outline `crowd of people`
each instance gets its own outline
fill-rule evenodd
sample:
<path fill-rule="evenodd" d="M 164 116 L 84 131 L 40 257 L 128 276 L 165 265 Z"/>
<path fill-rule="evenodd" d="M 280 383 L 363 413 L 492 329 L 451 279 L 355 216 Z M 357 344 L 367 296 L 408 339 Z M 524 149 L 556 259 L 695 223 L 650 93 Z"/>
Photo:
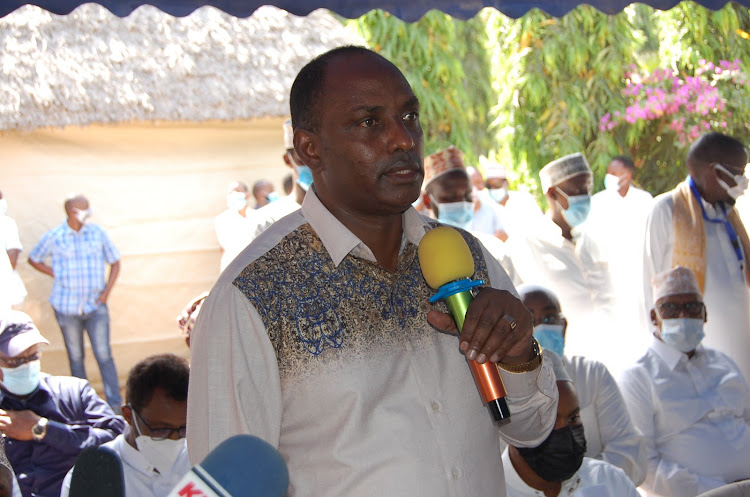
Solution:
<path fill-rule="evenodd" d="M 380 55 L 360 47 L 340 47 L 315 58 L 298 73 L 290 92 L 291 118 L 283 124 L 283 162 L 290 170 L 289 188 L 279 197 L 267 181 L 229 184 L 226 209 L 214 221 L 222 252 L 221 275 L 212 289 L 191 300 L 178 320 L 191 352 L 191 364 L 169 353 L 147 357 L 129 373 L 123 405 L 109 343 L 107 300 L 119 273 L 119 254 L 104 230 L 88 221 L 92 210 L 81 194 L 65 199 L 66 222 L 45 234 L 29 254 L 30 265 L 55 279 L 50 300 L 64 337 L 73 377 L 46 376 L 38 366 L 46 340 L 26 314 L 10 309 L 0 312 L 0 426 L 12 477 L 5 486 L 23 497 L 68 495 L 76 457 L 84 448 L 104 444 L 122 459 L 127 496 L 166 496 L 189 468 L 230 436 L 249 432 L 279 449 L 289 469 L 289 494 L 297 497 L 386 495 L 435 496 L 615 496 L 696 497 L 750 483 L 750 266 L 750 241 L 734 204 L 747 188 L 748 149 L 737 139 L 712 131 L 700 137 L 689 148 L 685 181 L 655 198 L 633 183 L 634 161 L 625 155 L 611 158 L 602 190 L 594 195 L 594 175 L 583 152 L 561 156 L 538 171 L 546 210 L 528 193 L 511 189 L 509 168 L 484 158 L 474 165 L 453 145 L 424 157 L 419 102 L 400 70 Z M 420 242 L 426 233 L 443 224 L 455 228 L 469 251 L 475 287 L 460 320 L 434 294 L 420 267 Z M 495 364 L 505 389 L 510 419 L 498 424 L 484 407 L 469 365 Z M 24 298 L 23 283 L 13 275 L 21 247 L 14 223 L 5 216 L 0 225 L 8 256 L 2 295 L 10 307 Z M 82 337 L 87 331 L 104 381 L 105 403 L 84 379 Z"/>

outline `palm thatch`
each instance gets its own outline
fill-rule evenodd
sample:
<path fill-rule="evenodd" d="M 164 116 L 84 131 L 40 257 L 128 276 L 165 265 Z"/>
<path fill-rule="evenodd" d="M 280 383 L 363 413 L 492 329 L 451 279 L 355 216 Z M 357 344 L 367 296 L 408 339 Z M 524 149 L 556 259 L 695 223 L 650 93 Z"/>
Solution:
<path fill-rule="evenodd" d="M 204 7 L 183 18 L 172 17 L 151 6 L 142 6 L 125 18 L 116 17 L 98 4 L 85 4 L 66 16 L 58 16 L 34 6 L 24 6 L 0 20 L 0 130 L 139 121 L 191 121 L 248 119 L 257 117 L 288 115 L 288 91 L 298 70 L 315 55 L 342 44 L 364 44 L 362 40 L 348 30 L 327 11 L 318 10 L 305 17 L 297 17 L 274 7 L 261 7 L 249 18 L 236 18 L 212 7 Z"/>

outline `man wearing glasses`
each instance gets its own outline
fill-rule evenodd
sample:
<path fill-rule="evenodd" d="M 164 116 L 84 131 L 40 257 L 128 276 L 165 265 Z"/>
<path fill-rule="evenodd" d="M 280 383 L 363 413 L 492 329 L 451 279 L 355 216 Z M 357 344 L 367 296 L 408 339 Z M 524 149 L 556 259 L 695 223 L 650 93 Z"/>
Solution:
<path fill-rule="evenodd" d="M 678 265 L 690 268 L 695 274 L 711 319 L 706 326 L 706 345 L 727 354 L 735 360 L 746 378 L 750 378 L 750 268 L 748 262 L 750 247 L 747 232 L 735 207 L 735 202 L 748 188 L 748 180 L 744 175 L 748 158 L 748 149 L 737 139 L 713 131 L 703 135 L 691 145 L 687 155 L 687 178 L 672 190 L 657 197 L 648 219 L 643 259 L 644 263 L 644 311 L 651 305 L 650 282 L 654 275 Z"/>
<path fill-rule="evenodd" d="M 7 438 L 6 453 L 18 480 L 23 496 L 57 497 L 66 473 L 73 465 L 78 455 L 86 448 L 110 441 L 122 431 L 125 425 L 123 419 L 115 415 L 107 403 L 99 397 L 86 380 L 72 377 L 50 375 L 40 372 L 41 346 L 49 343 L 41 334 L 28 315 L 19 311 L 8 311 L 0 315 L 0 432 Z"/>
<path fill-rule="evenodd" d="M 147 358 L 135 365 L 129 374 L 126 389 L 126 404 L 122 408 L 122 414 L 128 422 L 128 429 L 114 440 L 103 445 L 115 452 L 122 461 L 126 497 L 166 497 L 190 469 L 186 445 L 186 422 L 189 367 L 185 359 L 173 354 L 159 354 Z M 68 497 L 73 468 L 66 477 L 60 497 Z"/>
<path fill-rule="evenodd" d="M 692 497 L 732 482 L 750 478 L 750 387 L 737 366 L 727 354 L 701 345 L 704 335 L 703 325 L 708 318 L 696 276 L 690 269 L 679 266 L 655 276 L 652 286 L 654 305 L 650 313 L 655 332 L 650 348 L 621 378 L 620 387 L 634 423 L 646 438 L 648 462 L 647 476 L 643 486 L 652 495 L 667 497 Z"/>

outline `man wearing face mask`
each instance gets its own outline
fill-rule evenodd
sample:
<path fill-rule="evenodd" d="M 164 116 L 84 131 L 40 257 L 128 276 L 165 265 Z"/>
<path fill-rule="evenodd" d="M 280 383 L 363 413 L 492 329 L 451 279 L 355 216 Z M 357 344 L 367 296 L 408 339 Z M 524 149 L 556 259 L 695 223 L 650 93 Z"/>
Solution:
<path fill-rule="evenodd" d="M 567 334 L 566 348 L 571 355 L 582 355 L 602 361 L 611 369 L 617 365 L 618 357 L 611 344 L 617 337 L 613 287 L 606 257 L 594 239 L 582 226 L 589 213 L 593 174 L 585 157 L 579 153 L 563 157 L 548 164 L 539 172 L 542 188 L 546 195 L 549 208 L 545 216 L 540 216 L 536 222 L 529 220 L 520 236 L 512 236 L 506 244 L 521 280 L 542 282 L 558 296 L 570 322 Z"/>
<path fill-rule="evenodd" d="M 0 387 L 0 430 L 7 439 L 6 454 L 12 466 L 24 497 L 58 497 L 66 473 L 84 449 L 110 441 L 124 429 L 125 423 L 96 393 L 86 380 L 65 376 L 53 376 L 40 372 L 41 346 L 49 343 L 41 334 L 29 316 L 19 311 L 10 311 L 0 316 L 0 369 L 2 376 Z"/>
<path fill-rule="evenodd" d="M 646 437 L 648 456 L 648 472 L 644 487 L 652 495 L 667 497 L 691 497 L 732 482 L 750 478 L 750 387 L 737 366 L 729 356 L 717 350 L 701 345 L 704 335 L 704 324 L 709 316 L 701 295 L 698 279 L 690 269 L 679 266 L 655 276 L 652 282 L 653 307 L 650 313 L 655 330 L 651 346 L 642 358 L 621 376 L 620 387 L 634 423 Z"/>
<path fill-rule="evenodd" d="M 37 270 L 54 278 L 52 290 L 49 300 L 61 329 L 67 350 L 72 375 L 85 379 L 83 331 L 87 332 L 99 367 L 108 403 L 116 413 L 120 411 L 121 399 L 117 373 L 110 346 L 109 314 L 107 302 L 120 270 L 120 254 L 105 231 L 100 226 L 90 223 L 92 212 L 86 197 L 79 194 L 68 196 L 64 203 L 67 219 L 59 226 L 45 233 L 29 255 L 28 263 Z M 105 281 L 106 264 L 110 266 L 108 277 Z"/>
<path fill-rule="evenodd" d="M 214 225 L 216 234 L 221 250 L 220 272 L 254 239 L 254 233 L 258 223 L 257 211 L 251 208 L 248 203 L 251 195 L 247 185 L 240 181 L 234 181 L 228 185 L 226 200 L 227 209 L 215 218 Z"/>
<path fill-rule="evenodd" d="M 294 184 L 292 193 L 263 207 L 257 211 L 259 218 L 258 224 L 254 236 L 258 236 L 275 222 L 300 208 L 307 192 L 312 183 L 312 174 L 310 168 L 304 164 L 295 150 L 293 142 L 293 133 L 291 119 L 287 119 L 283 124 L 284 152 L 283 159 L 286 166 L 292 169 Z"/>
<path fill-rule="evenodd" d="M 576 386 L 569 378 L 559 358 L 551 353 L 557 380 L 559 398 L 556 422 L 551 433 L 538 447 L 529 448 L 507 446 L 502 456 L 508 497 L 537 497 L 541 495 L 548 497 L 638 497 L 638 492 L 623 470 L 607 462 L 586 457 L 586 439 L 581 418 Z"/>
<path fill-rule="evenodd" d="M 586 456 L 608 462 L 622 469 L 637 487 L 644 481 L 646 473 L 646 450 L 645 439 L 634 427 L 616 381 L 603 363 L 580 356 L 564 355 L 564 351 L 567 320 L 563 315 L 558 299 L 550 290 L 538 285 L 525 284 L 517 287 L 522 302 L 532 314 L 534 325 L 534 336 L 545 350 L 553 352 L 561 358 L 565 371 L 576 385 L 579 401 L 581 419 L 585 428 L 587 444 Z"/>
<path fill-rule="evenodd" d="M 126 389 L 126 403 L 121 410 L 128 423 L 128 430 L 103 446 L 113 450 L 122 459 L 126 497 L 166 497 L 190 469 L 185 436 L 186 427 L 189 366 L 185 359 L 173 354 L 162 354 L 149 357 L 137 363 L 129 373 Z M 66 477 L 60 497 L 68 497 L 73 468 Z"/>
<path fill-rule="evenodd" d="M 466 230 L 479 239 L 489 254 L 501 264 L 514 284 L 519 284 L 520 280 L 503 243 L 496 236 L 475 230 L 473 222 L 476 214 L 473 206 L 472 187 L 468 171 L 463 161 L 463 153 L 458 149 L 451 146 L 425 157 L 424 162 L 425 173 L 424 177 L 422 199 L 425 206 L 432 211 L 434 218 L 445 224 Z"/>
<path fill-rule="evenodd" d="M 507 169 L 503 166 L 482 156 L 479 161 L 480 165 L 484 172 L 485 182 L 485 188 L 481 192 L 483 199 L 489 202 L 498 209 L 500 218 L 502 222 L 505 240 L 513 234 L 523 230 L 523 228 L 527 223 L 537 221 L 542 215 L 538 203 L 530 193 L 511 189 L 508 177 Z"/>
<path fill-rule="evenodd" d="M 713 131 L 702 136 L 689 149 L 686 162 L 689 176 L 673 190 L 657 197 L 648 219 L 644 252 L 643 282 L 645 295 L 644 306 L 648 309 L 652 303 L 649 284 L 653 276 L 676 265 L 688 266 L 695 273 L 711 319 L 706 326 L 706 344 L 727 354 L 735 360 L 746 378 L 750 378 L 750 267 L 748 260 L 750 244 L 746 230 L 734 205 L 737 198 L 744 193 L 749 181 L 744 175 L 748 154 L 747 148 L 736 139 Z"/>

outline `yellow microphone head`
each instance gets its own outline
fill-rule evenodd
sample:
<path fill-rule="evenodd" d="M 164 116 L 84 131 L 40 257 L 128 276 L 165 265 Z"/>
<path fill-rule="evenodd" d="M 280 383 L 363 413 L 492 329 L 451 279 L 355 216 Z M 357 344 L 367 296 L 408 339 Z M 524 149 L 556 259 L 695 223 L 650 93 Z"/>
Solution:
<path fill-rule="evenodd" d="M 473 257 L 468 245 L 461 234 L 456 230 L 447 226 L 441 226 L 431 230 L 424 235 L 418 247 L 418 254 L 423 275 L 429 286 L 436 289 L 450 282 L 471 277 L 475 271 Z"/>

